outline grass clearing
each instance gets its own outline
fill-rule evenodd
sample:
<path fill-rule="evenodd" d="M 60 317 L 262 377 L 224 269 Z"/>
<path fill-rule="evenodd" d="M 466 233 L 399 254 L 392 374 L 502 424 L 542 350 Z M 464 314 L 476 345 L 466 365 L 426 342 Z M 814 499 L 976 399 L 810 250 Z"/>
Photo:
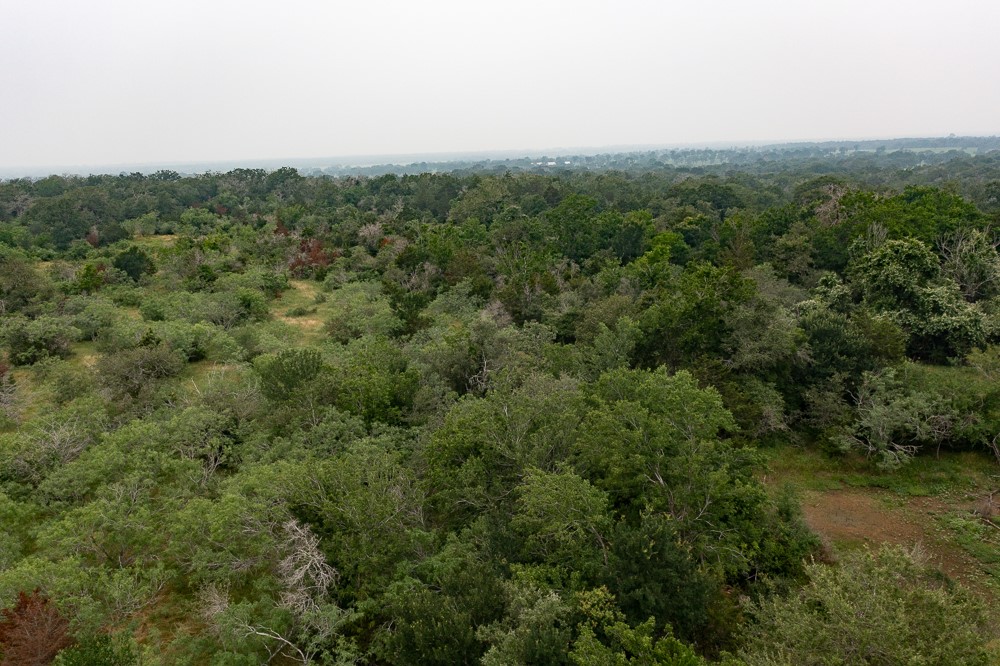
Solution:
<path fill-rule="evenodd" d="M 764 450 L 768 471 L 764 479 L 768 483 L 768 476 L 779 478 L 802 489 L 817 490 L 832 490 L 842 488 L 875 488 L 910 497 L 932 497 L 945 495 L 974 493 L 989 482 L 992 475 L 1000 474 L 994 459 L 984 452 L 960 452 L 942 451 L 939 456 L 929 455 L 918 456 L 902 467 L 894 470 L 880 470 L 869 460 L 857 454 L 830 455 L 819 450 L 798 446 L 781 446 Z"/>
<path fill-rule="evenodd" d="M 136 236 L 131 241 L 136 245 L 145 249 L 159 249 L 173 246 L 177 240 L 177 236 L 173 234 L 163 234 L 159 235 Z"/>
<path fill-rule="evenodd" d="M 303 345 L 317 344 L 327 337 L 323 329 L 328 317 L 328 310 L 325 304 L 317 302 L 317 296 L 321 293 L 320 284 L 304 280 L 290 280 L 290 289 L 283 292 L 280 297 L 272 302 L 270 310 L 275 320 L 286 325 L 285 334 L 290 336 L 294 344 Z"/>
<path fill-rule="evenodd" d="M 97 362 L 100 355 L 95 341 L 90 340 L 73 343 L 71 347 L 72 355 L 68 357 L 67 361 L 81 367 L 92 368 Z"/>

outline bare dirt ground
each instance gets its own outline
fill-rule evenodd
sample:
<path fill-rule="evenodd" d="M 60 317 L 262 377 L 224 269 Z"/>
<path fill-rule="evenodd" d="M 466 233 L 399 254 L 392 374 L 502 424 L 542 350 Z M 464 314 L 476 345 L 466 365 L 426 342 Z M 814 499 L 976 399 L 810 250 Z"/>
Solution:
<path fill-rule="evenodd" d="M 802 492 L 802 507 L 806 524 L 820 536 L 831 555 L 835 556 L 838 550 L 867 546 L 875 547 L 887 543 L 917 549 L 927 557 L 929 562 L 951 578 L 991 599 L 997 600 L 996 591 L 985 583 L 988 576 L 981 563 L 943 534 L 939 518 L 957 511 L 968 511 L 972 508 L 949 498 L 927 497 L 902 497 L 897 494 L 869 489 L 846 488 L 831 490 L 810 490 Z"/>

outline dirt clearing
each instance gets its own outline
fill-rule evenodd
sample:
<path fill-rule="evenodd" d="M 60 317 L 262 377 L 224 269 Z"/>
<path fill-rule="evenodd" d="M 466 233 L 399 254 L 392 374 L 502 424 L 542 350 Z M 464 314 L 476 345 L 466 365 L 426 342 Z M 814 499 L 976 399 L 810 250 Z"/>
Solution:
<path fill-rule="evenodd" d="M 991 568 L 979 560 L 954 541 L 954 536 L 946 526 L 948 520 L 967 515 L 972 520 L 970 508 L 946 499 L 926 497 L 906 498 L 884 491 L 851 488 L 825 491 L 804 491 L 801 496 L 804 518 L 809 527 L 818 534 L 831 554 L 865 546 L 876 548 L 882 544 L 894 544 L 923 553 L 931 565 L 939 569 L 950 578 L 992 600 L 998 600 L 998 592 Z"/>

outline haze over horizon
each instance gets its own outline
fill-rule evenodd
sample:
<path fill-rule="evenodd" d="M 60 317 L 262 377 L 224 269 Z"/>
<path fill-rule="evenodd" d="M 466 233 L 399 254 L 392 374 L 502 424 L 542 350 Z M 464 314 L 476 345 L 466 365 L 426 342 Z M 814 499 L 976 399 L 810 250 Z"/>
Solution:
<path fill-rule="evenodd" d="M 422 163 L 438 165 L 460 162 L 497 161 L 528 159 L 558 159 L 571 156 L 591 156 L 675 150 L 738 150 L 788 145 L 839 144 L 855 142 L 862 143 L 873 143 L 928 139 L 948 139 L 948 136 L 889 137 L 851 137 L 804 139 L 795 139 L 780 141 L 728 141 L 663 144 L 596 146 L 553 146 L 536 148 L 388 154 L 330 155 L 301 157 L 285 155 L 231 158 L 227 159 L 171 160 L 93 164 L 48 164 L 25 167 L 17 166 L 0 166 L 0 179 L 25 177 L 34 178 L 54 175 L 80 176 L 94 174 L 114 174 L 137 171 L 149 174 L 159 170 L 175 170 L 188 174 L 224 171 L 235 168 L 259 168 L 272 169 L 289 166 L 299 169 L 310 169 L 330 167 L 353 167 L 364 168 L 388 165 L 404 166 Z M 991 139 L 994 135 L 978 137 L 950 135 L 959 140 L 978 139 Z"/>
<path fill-rule="evenodd" d="M 220 162 L 392 155 L 523 152 L 583 147 L 731 144 L 1000 133 L 1000 42 L 990 34 L 1000 20 L 999 3 L 969 0 L 953 3 L 947 12 L 932 2 L 843 2 L 805 5 L 791 0 L 688 2 L 518 2 L 477 6 L 456 2 L 407 3 L 387 0 L 351 5 L 292 0 L 276 11 L 271 3 L 223 1 L 213 3 L 105 0 L 78 5 L 55 0 L 7 1 L 0 31 L 0 83 L 8 98 L 0 108 L 0 167 L 5 171 L 53 166 Z"/>

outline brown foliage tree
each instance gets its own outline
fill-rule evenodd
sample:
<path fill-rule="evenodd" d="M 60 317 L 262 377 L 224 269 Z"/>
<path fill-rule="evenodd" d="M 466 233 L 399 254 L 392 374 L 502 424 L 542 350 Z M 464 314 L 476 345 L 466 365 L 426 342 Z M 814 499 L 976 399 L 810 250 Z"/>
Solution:
<path fill-rule="evenodd" d="M 299 250 L 297 254 L 293 256 L 289 263 L 289 268 L 296 277 L 305 277 L 311 275 L 315 270 L 328 267 L 334 257 L 332 253 L 324 250 L 322 244 L 317 238 L 301 239 Z"/>
<path fill-rule="evenodd" d="M 69 622 L 48 599 L 36 589 L 30 595 L 22 591 L 13 607 L 0 611 L 0 666 L 43 666 L 51 663 L 59 652 L 73 643 L 72 637 L 68 634 Z"/>

